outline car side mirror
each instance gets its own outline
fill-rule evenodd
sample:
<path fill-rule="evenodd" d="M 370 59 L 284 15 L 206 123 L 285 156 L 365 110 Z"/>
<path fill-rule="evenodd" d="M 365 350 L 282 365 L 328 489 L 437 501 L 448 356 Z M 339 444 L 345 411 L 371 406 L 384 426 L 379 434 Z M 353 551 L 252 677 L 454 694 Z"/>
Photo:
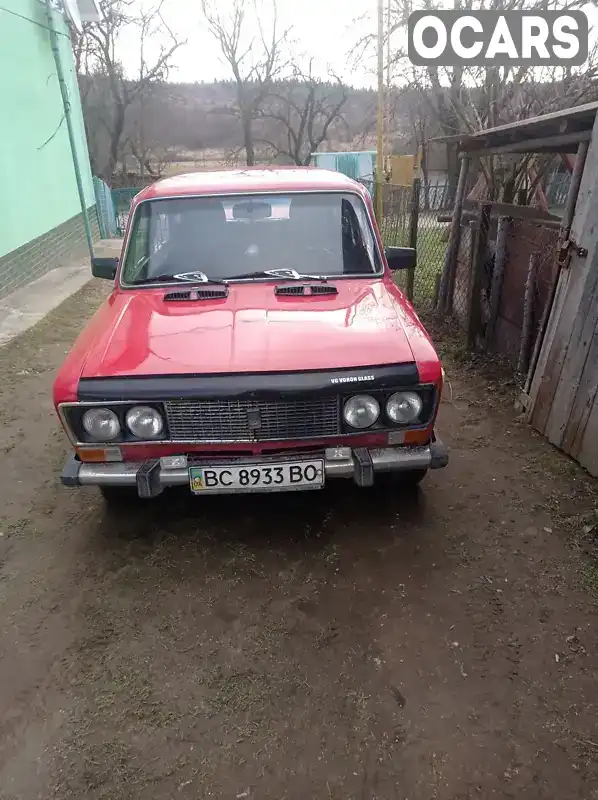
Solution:
<path fill-rule="evenodd" d="M 92 266 L 92 273 L 94 277 L 102 279 L 113 280 L 115 279 L 119 261 L 119 259 L 115 257 L 94 257 L 91 262 Z"/>
<path fill-rule="evenodd" d="M 416 249 L 408 247 L 400 247 L 393 246 L 385 248 L 385 254 L 389 268 L 392 272 L 396 271 L 415 268 L 416 264 Z"/>

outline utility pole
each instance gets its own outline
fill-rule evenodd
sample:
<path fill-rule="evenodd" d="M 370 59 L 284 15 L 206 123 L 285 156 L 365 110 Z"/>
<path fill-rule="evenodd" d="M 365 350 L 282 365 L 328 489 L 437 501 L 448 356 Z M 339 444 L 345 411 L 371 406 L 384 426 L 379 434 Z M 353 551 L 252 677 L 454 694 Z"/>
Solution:
<path fill-rule="evenodd" d="M 384 107 L 384 0 L 378 0 L 378 105 L 377 138 L 376 179 L 376 214 L 378 225 L 382 225 L 383 207 L 383 190 L 384 186 L 383 173 L 383 129 Z"/>

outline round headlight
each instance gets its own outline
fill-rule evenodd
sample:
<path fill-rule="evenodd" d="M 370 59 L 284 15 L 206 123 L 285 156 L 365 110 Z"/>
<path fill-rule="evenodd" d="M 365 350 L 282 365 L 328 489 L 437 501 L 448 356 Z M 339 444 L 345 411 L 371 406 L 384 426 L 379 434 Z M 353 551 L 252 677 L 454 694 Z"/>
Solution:
<path fill-rule="evenodd" d="M 159 438 L 162 433 L 164 425 L 162 417 L 158 411 L 152 407 L 142 406 L 137 406 L 132 408 L 127 412 L 125 420 L 128 429 L 137 438 L 146 440 Z"/>
<path fill-rule="evenodd" d="M 89 436 L 98 441 L 111 441 L 117 438 L 121 431 L 121 426 L 117 415 L 111 410 L 107 408 L 93 408 L 86 411 L 82 418 L 82 424 L 84 429 Z"/>
<path fill-rule="evenodd" d="M 397 392 L 388 399 L 386 406 L 386 412 L 390 420 L 398 424 L 408 424 L 414 422 L 419 416 L 423 407 L 423 403 L 420 395 L 415 392 Z"/>
<path fill-rule="evenodd" d="M 357 429 L 364 429 L 369 427 L 375 423 L 378 418 L 380 413 L 380 409 L 378 401 L 374 397 L 367 395 L 356 395 L 347 400 L 344 406 L 344 418 L 348 425 Z"/>

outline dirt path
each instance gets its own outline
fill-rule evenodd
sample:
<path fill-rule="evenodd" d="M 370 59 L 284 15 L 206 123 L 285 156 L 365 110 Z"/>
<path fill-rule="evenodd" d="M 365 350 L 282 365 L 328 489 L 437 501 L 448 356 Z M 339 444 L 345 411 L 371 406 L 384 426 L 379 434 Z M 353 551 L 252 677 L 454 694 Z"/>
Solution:
<path fill-rule="evenodd" d="M 0 446 L 4 456 L 0 481 L 0 799 L 135 798 L 151 800 L 213 798 L 403 800 L 486 798 L 598 798 L 598 649 L 595 598 L 598 572 L 572 542 L 583 522 L 567 519 L 592 505 L 590 481 L 503 410 L 503 391 L 448 363 L 452 386 L 441 413 L 441 430 L 453 450 L 450 468 L 428 477 L 420 494 L 402 496 L 379 490 L 358 491 L 343 482 L 316 494 L 193 501 L 182 491 L 119 521 L 107 518 L 95 491 L 73 492 L 56 485 L 67 447 L 52 412 L 49 392 L 54 370 L 103 289 L 89 286 L 24 338 L 0 350 Z"/>

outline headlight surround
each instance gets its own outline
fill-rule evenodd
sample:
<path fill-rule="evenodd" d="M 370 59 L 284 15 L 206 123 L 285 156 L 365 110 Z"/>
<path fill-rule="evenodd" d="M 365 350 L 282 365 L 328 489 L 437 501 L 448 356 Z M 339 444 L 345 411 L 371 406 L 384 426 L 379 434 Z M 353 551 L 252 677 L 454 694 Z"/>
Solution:
<path fill-rule="evenodd" d="M 396 424 L 411 424 L 416 422 L 422 411 L 423 407 L 423 401 L 421 397 L 418 393 L 411 391 L 396 392 L 387 400 L 386 407 L 386 414 L 391 421 Z"/>
<path fill-rule="evenodd" d="M 127 428 L 132 435 L 139 439 L 146 440 L 151 440 L 160 438 L 164 429 L 164 421 L 162 416 L 158 410 L 149 406 L 135 406 L 127 411 L 125 421 Z"/>
<path fill-rule="evenodd" d="M 377 400 L 373 397 L 369 395 L 356 395 L 351 397 L 345 402 L 343 410 L 343 416 L 346 423 L 353 428 L 361 430 L 371 427 L 378 420 L 380 413 L 380 406 Z"/>
<path fill-rule="evenodd" d="M 92 438 L 97 441 L 112 441 L 118 438 L 121 432 L 121 424 L 115 412 L 108 408 L 101 407 L 88 409 L 83 415 L 81 419 L 82 426 L 86 433 Z"/>

